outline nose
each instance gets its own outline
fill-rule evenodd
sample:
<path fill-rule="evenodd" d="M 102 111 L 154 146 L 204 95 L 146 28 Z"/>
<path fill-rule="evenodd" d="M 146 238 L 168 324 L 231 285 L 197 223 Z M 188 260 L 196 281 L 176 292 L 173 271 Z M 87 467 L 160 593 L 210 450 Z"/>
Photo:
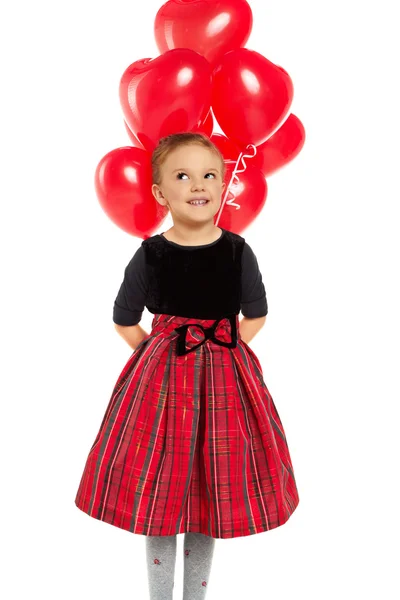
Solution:
<path fill-rule="evenodd" d="M 205 190 L 204 179 L 199 179 L 198 181 L 196 180 L 195 179 L 192 185 L 192 190 Z"/>

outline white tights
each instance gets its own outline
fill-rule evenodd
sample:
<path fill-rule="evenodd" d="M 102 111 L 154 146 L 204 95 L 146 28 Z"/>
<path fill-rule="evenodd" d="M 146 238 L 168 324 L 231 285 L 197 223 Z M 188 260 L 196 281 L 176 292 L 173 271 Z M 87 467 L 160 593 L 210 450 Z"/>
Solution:
<path fill-rule="evenodd" d="M 215 543 L 215 538 L 199 533 L 185 532 L 184 537 L 183 554 L 184 570 L 183 600 L 205 600 L 210 575 Z M 177 547 L 177 535 L 171 536 L 146 536 L 146 559 L 147 559 L 150 600 L 172 600 L 173 596 L 174 579 Z"/>

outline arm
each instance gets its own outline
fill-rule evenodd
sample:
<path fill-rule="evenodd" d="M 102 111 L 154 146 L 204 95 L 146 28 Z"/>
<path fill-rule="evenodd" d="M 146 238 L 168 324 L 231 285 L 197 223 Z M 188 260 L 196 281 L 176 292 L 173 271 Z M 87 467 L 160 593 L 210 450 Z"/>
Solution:
<path fill-rule="evenodd" d="M 250 246 L 246 242 L 243 249 L 242 262 L 242 274 L 241 281 L 242 285 L 241 304 L 241 310 L 243 317 L 239 322 L 239 332 L 242 339 L 245 343 L 249 343 L 265 324 L 268 311 L 268 306 L 265 289 L 259 268 L 257 259 Z"/>
<path fill-rule="evenodd" d="M 139 324 L 145 305 L 148 285 L 146 267 L 144 253 L 141 245 L 125 268 L 123 280 L 114 303 L 113 314 L 114 327 L 119 334 L 134 351 L 143 339 L 149 335 Z"/>
<path fill-rule="evenodd" d="M 134 351 L 143 339 L 149 335 L 139 324 L 134 325 L 130 326 L 124 326 L 114 323 L 115 328 L 118 333 Z"/>
<path fill-rule="evenodd" d="M 266 320 L 266 316 L 261 316 L 263 317 L 253 318 L 243 317 L 239 322 L 239 332 L 242 339 L 245 343 L 249 344 L 249 343 L 261 329 L 264 325 Z"/>

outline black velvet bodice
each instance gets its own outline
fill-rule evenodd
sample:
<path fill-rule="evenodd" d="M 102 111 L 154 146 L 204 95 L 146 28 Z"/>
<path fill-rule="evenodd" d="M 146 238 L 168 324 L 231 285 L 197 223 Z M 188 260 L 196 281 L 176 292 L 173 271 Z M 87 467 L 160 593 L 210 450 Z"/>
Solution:
<path fill-rule="evenodd" d="M 204 319 L 214 319 L 231 314 L 239 314 L 241 307 L 241 260 L 245 240 L 237 234 L 226 230 L 224 235 L 212 245 L 190 249 L 167 243 L 161 236 L 154 236 L 142 241 L 148 273 L 148 290 L 146 306 L 152 314 L 161 313 Z"/>

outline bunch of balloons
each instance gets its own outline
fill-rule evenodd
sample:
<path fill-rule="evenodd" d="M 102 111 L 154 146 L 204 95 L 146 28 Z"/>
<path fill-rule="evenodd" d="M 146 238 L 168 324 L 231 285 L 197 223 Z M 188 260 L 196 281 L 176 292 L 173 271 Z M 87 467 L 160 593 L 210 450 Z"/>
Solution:
<path fill-rule="evenodd" d="M 151 154 L 161 138 L 173 133 L 188 131 L 205 133 L 220 150 L 226 163 L 226 191 L 215 224 L 239 234 L 258 216 L 268 197 L 266 178 L 293 160 L 302 149 L 305 139 L 304 127 L 298 118 L 289 112 L 293 97 L 293 82 L 286 71 L 255 51 L 244 47 L 251 33 L 253 21 L 252 12 L 247 0 L 169 0 L 158 10 L 154 24 L 154 36 L 161 56 L 137 60 L 126 69 L 120 80 L 119 94 L 126 129 L 133 145 L 115 149 L 104 156 L 98 165 L 95 176 L 96 192 L 103 210 L 118 227 L 135 236 L 146 238 L 153 234 L 167 215 L 167 209 L 157 203 L 151 192 Z M 224 134 L 214 133 L 215 120 Z"/>

